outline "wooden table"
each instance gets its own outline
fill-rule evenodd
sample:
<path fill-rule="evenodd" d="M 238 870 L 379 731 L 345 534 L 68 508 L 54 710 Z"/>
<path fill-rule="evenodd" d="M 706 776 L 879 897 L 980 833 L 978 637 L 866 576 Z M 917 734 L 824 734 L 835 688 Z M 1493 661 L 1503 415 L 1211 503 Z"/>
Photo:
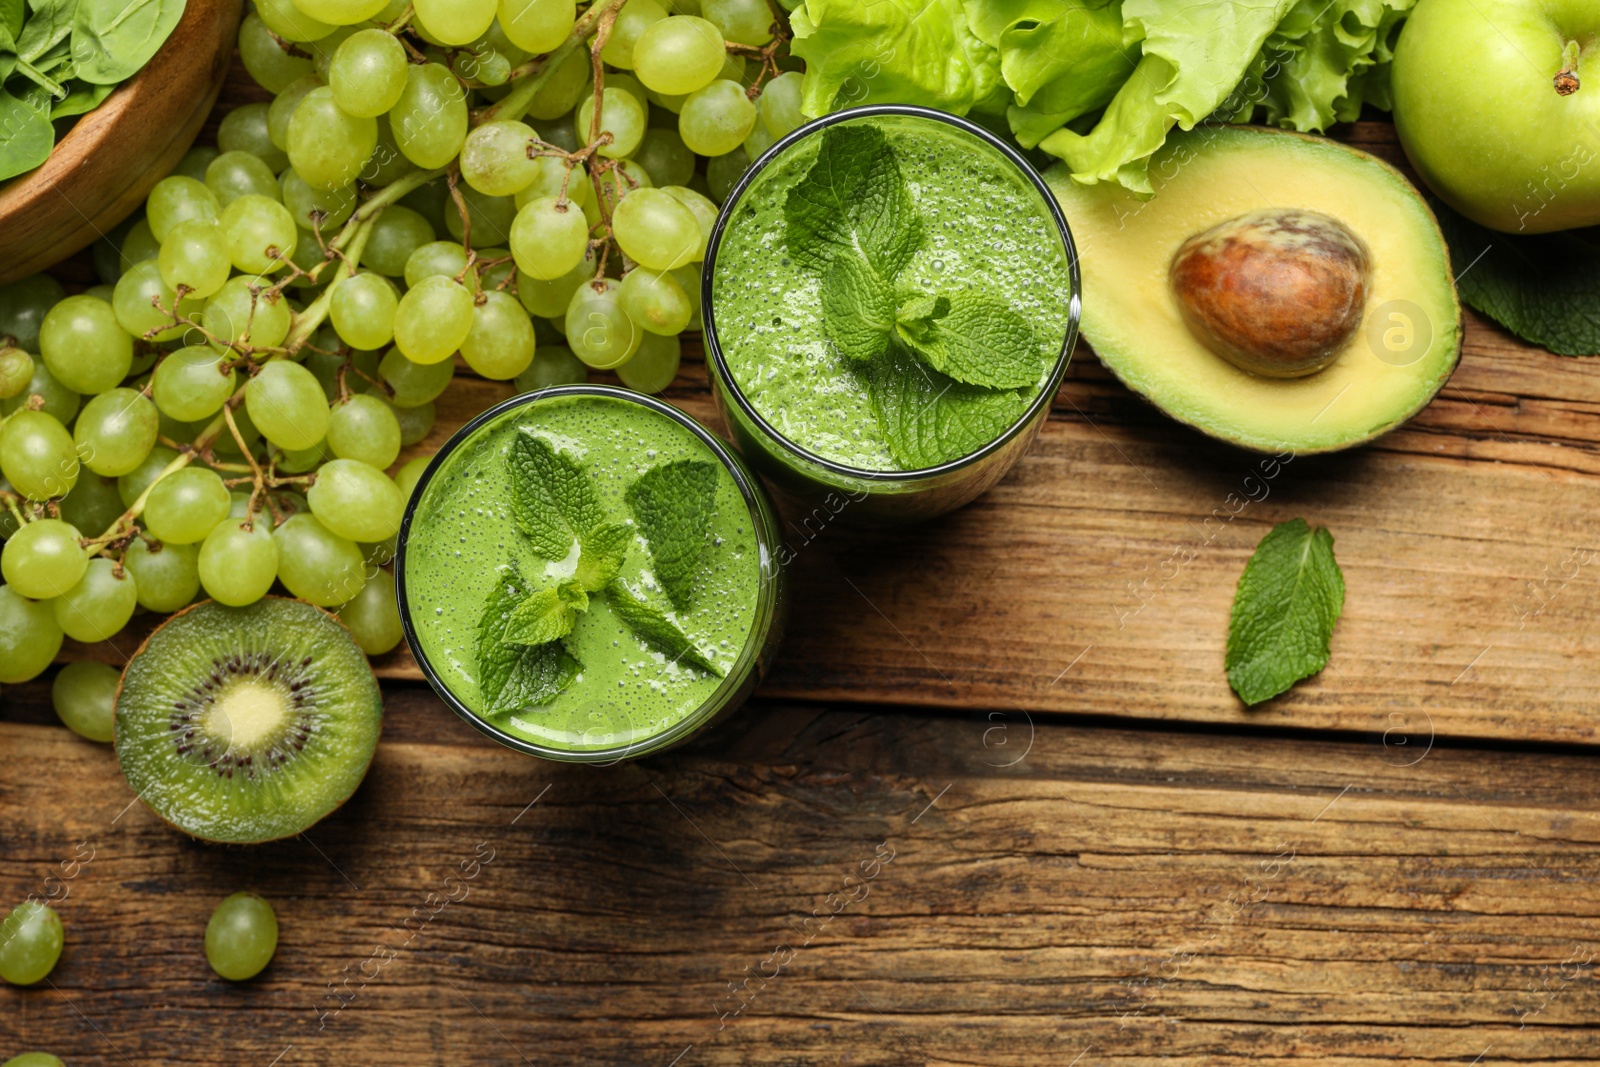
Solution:
<path fill-rule="evenodd" d="M 187 842 L 134 801 L 108 748 L 81 741 L 55 723 L 45 681 L 6 689 L 0 710 L 0 899 L 61 894 L 68 949 L 45 987 L 0 990 L 0 1054 L 48 1047 L 72 1064 L 800 1064 L 1391 1063 L 1571 1063 L 1599 1059 L 1600 850 L 1598 572 L 1588 550 L 1600 543 L 1600 370 L 1527 347 L 1470 315 L 1466 351 L 1451 385 L 1410 425 L 1355 453 L 1291 462 L 1259 500 L 1223 521 L 1257 460 L 1181 429 L 1124 391 L 1081 346 L 1041 438 L 1009 478 L 965 511 L 911 531 L 860 533 L 790 514 L 795 606 L 789 643 L 759 697 L 731 722 L 678 752 L 604 770 L 547 764 L 494 746 L 434 698 L 404 652 L 382 658 L 387 729 L 371 774 L 352 802 L 301 838 L 250 849 Z M 1231 594 L 1244 561 L 1270 524 L 1299 515 L 1333 529 L 1349 592 L 1327 671 L 1268 706 L 1247 712 L 1227 689 L 1221 663 Z M 243 888 L 273 899 L 283 929 L 275 962 L 257 980 L 235 986 L 211 975 L 202 952 L 203 926 L 218 899 Z M 447 393 L 431 446 L 510 388 L 466 379 Z M 667 396 L 718 427 L 697 352 Z M 1391 128 L 1362 122 L 1341 134 L 1396 160 Z M 117 661 L 134 647 L 127 640 L 66 653 Z"/>

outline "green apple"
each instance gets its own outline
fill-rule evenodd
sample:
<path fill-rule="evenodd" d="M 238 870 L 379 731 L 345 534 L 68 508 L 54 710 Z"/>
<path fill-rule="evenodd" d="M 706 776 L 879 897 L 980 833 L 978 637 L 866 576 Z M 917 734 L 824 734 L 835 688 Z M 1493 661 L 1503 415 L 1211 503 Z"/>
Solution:
<path fill-rule="evenodd" d="M 1451 206 L 1482 225 L 1508 232 L 1537 233 L 1600 224 L 1600 0 L 1420 0 L 1402 30 L 1392 64 L 1393 115 L 1404 151 L 1427 185 Z"/>

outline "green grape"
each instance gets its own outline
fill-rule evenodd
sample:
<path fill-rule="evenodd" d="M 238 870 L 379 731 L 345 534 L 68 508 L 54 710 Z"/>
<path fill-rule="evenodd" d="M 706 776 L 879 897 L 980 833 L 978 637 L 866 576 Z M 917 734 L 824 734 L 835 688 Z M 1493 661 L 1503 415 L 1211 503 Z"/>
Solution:
<path fill-rule="evenodd" d="M 203 181 L 181 175 L 173 175 L 163 179 L 154 186 L 146 201 L 146 221 L 158 242 L 165 242 L 172 229 L 180 223 L 192 219 L 215 219 L 220 213 L 221 208 L 216 196 Z"/>
<path fill-rule="evenodd" d="M 241 892 L 226 898 L 214 911 L 208 922 L 205 933 L 205 950 L 208 962 L 219 976 L 232 981 L 242 981 L 253 977 L 266 967 L 274 955 L 278 937 L 278 926 L 275 914 L 270 904 L 256 894 Z"/>
<path fill-rule="evenodd" d="M 460 78 L 471 82 L 481 89 L 493 89 L 505 85 L 509 78 L 511 70 L 511 60 L 486 43 L 487 30 L 485 35 L 455 55 L 451 63 L 451 69 Z"/>
<path fill-rule="evenodd" d="M 114 739 L 114 704 L 120 681 L 120 671 L 106 664 L 88 660 L 66 664 L 56 676 L 52 684 L 52 704 L 60 720 L 74 733 L 88 740 L 101 743 L 111 743 Z"/>
<path fill-rule="evenodd" d="M 416 248 L 408 258 L 404 268 L 404 279 L 408 288 L 414 288 L 425 278 L 433 276 L 452 278 L 462 275 L 466 271 L 467 261 L 466 254 L 460 244 L 447 241 L 432 241 Z"/>
<path fill-rule="evenodd" d="M 709 84 L 720 75 L 726 54 L 723 37 L 715 25 L 703 18 L 679 15 L 650 24 L 639 37 L 633 51 L 632 64 L 638 78 L 646 87 L 664 95 L 689 94 Z"/>
<path fill-rule="evenodd" d="M 86 288 L 80 295 L 102 300 L 109 305 L 115 286 L 103 283 Z"/>
<path fill-rule="evenodd" d="M 431 400 L 412 407 L 392 407 L 400 430 L 400 439 L 402 447 L 408 447 L 425 439 L 433 428 L 436 417 L 435 403 Z"/>
<path fill-rule="evenodd" d="M 264 102 L 236 106 L 221 119 L 217 136 L 218 146 L 224 154 L 231 152 L 244 152 L 256 157 L 267 166 L 274 176 L 274 188 L 276 188 L 276 174 L 288 166 L 287 154 L 272 143 L 268 121 L 269 105 Z"/>
<path fill-rule="evenodd" d="M 238 45 L 243 64 L 255 82 L 271 93 L 279 92 L 295 80 L 311 72 L 312 60 L 291 53 L 275 39 L 272 32 L 255 12 L 248 12 L 242 22 L 239 34 Z M 219 147 L 223 138 L 219 131 Z"/>
<path fill-rule="evenodd" d="M 295 81 L 275 96 L 268 109 L 268 131 L 271 144 L 287 154 L 289 131 L 293 115 L 302 99 L 313 90 L 325 84 L 321 77 L 313 73 Z"/>
<path fill-rule="evenodd" d="M 461 150 L 460 167 L 462 176 L 471 187 L 488 196 L 500 197 L 511 196 L 532 182 L 537 175 L 538 164 L 527 156 L 528 148 L 536 135 L 534 130 L 523 122 L 502 120 L 483 124 L 470 132 Z"/>
<path fill-rule="evenodd" d="M 329 25 L 343 27 L 367 21 L 378 15 L 387 5 L 388 0 L 293 0 L 294 4 L 307 16 Z"/>
<path fill-rule="evenodd" d="M 28 681 L 42 672 L 53 662 L 61 647 L 63 635 L 50 604 L 26 598 L 8 586 L 0 586 L 0 683 L 10 684 Z"/>
<path fill-rule="evenodd" d="M 204 426 L 205 422 L 193 422 L 174 419 L 162 412 L 159 416 L 159 437 L 176 442 L 191 441 Z"/>
<path fill-rule="evenodd" d="M 610 134 L 610 140 L 597 149 L 599 155 L 609 158 L 621 158 L 630 156 L 640 143 L 646 126 L 646 112 L 639 99 L 621 88 L 607 86 L 602 90 L 601 117 L 598 135 Z M 590 143 L 595 98 L 589 94 L 577 107 L 574 114 L 574 130 L 581 143 Z"/>
<path fill-rule="evenodd" d="M 563 160 L 554 156 L 536 156 L 531 161 L 532 178 L 528 184 L 514 195 L 514 203 L 520 209 L 535 200 L 547 197 L 560 197 L 564 194 L 571 201 L 580 205 L 593 198 L 593 191 L 589 181 L 586 167 L 581 163 L 574 164 L 568 177 L 568 168 Z"/>
<path fill-rule="evenodd" d="M 182 285 L 187 291 L 186 295 L 204 298 L 217 291 L 227 279 L 232 266 L 223 230 L 215 220 L 198 218 L 179 223 L 164 239 L 158 261 L 162 280 L 175 291 Z"/>
<path fill-rule="evenodd" d="M 66 636 L 83 643 L 93 643 L 109 640 L 122 630 L 131 618 L 136 606 L 136 580 L 119 564 L 111 560 L 98 557 L 89 561 L 83 577 L 66 592 L 54 599 L 53 604 L 57 622 Z"/>
<path fill-rule="evenodd" d="M 249 344 L 259 348 L 274 348 L 285 339 L 291 326 L 292 312 L 288 300 L 280 293 L 275 292 L 261 279 L 244 274 L 232 278 L 206 302 L 201 318 L 206 330 L 214 337 L 208 343 L 224 355 L 232 356 L 231 346 Z"/>
<path fill-rule="evenodd" d="M 316 19 L 305 13 L 291 0 L 256 0 L 255 9 L 267 28 L 287 41 L 301 44 L 317 40 L 334 31 L 334 26 Z"/>
<path fill-rule="evenodd" d="M 132 471 L 146 458 L 156 442 L 159 426 L 159 415 L 152 401 L 136 389 L 115 388 L 92 398 L 77 418 L 73 433 L 76 451 L 90 471 L 102 476 L 117 477 Z"/>
<path fill-rule="evenodd" d="M 447 277 L 434 275 L 421 279 L 408 290 L 399 302 L 394 319 L 394 337 L 396 346 L 408 358 L 417 363 L 433 363 L 448 359 L 466 338 L 472 327 L 473 296 L 466 287 Z"/>
<path fill-rule="evenodd" d="M 688 297 L 671 274 L 637 267 L 623 277 L 618 292 L 619 303 L 631 319 L 649 333 L 660 335 L 675 335 L 685 329 L 693 313 L 693 307 Z"/>
<path fill-rule="evenodd" d="M 806 118 L 802 110 L 802 96 L 803 74 L 791 71 L 774 78 L 764 86 L 758 102 L 761 120 L 769 135 L 774 139 L 781 138 L 804 123 Z"/>
<path fill-rule="evenodd" d="M 402 277 L 405 271 L 406 261 L 416 249 L 435 240 L 436 235 L 432 227 L 421 214 L 402 205 L 394 204 L 386 208 L 374 221 L 361 260 L 362 266 L 389 277 Z"/>
<path fill-rule="evenodd" d="M 147 219 L 141 218 L 130 229 L 123 241 L 121 248 L 123 260 L 129 264 L 134 264 L 147 260 L 155 260 L 159 254 L 159 243 L 149 226 Z"/>
<path fill-rule="evenodd" d="M 373 273 L 360 273 L 354 276 L 342 276 L 332 284 L 329 308 L 330 319 L 340 338 L 354 348 L 371 350 L 382 348 L 392 340 L 395 312 L 399 302 L 393 284 L 381 275 Z"/>
<path fill-rule="evenodd" d="M 749 158 L 758 160 L 776 140 L 767 130 L 762 122 L 758 121 L 753 124 L 749 134 L 745 139 L 742 146 Z"/>
<path fill-rule="evenodd" d="M 9 416 L 27 407 L 32 397 L 39 396 L 42 407 L 38 409 L 64 423 L 70 422 L 78 410 L 81 398 L 77 392 L 69 389 L 53 376 L 42 360 L 35 360 L 33 374 L 23 391 L 0 402 L 0 412 Z"/>
<path fill-rule="evenodd" d="M 625 254 L 641 265 L 657 270 L 667 270 L 681 266 L 698 258 L 703 242 L 701 228 L 693 211 L 664 189 L 638 189 L 620 202 L 614 212 L 612 222 L 615 238 Z"/>
<path fill-rule="evenodd" d="M 700 234 L 698 249 L 692 261 L 697 262 L 703 259 L 711 234 L 715 226 L 719 213 L 717 205 L 706 196 L 693 189 L 683 186 L 667 186 L 663 190 L 690 210 L 698 223 Z"/>
<path fill-rule="evenodd" d="M 663 94 L 647 87 L 645 90 L 648 101 L 654 106 L 650 112 L 649 125 L 654 128 L 677 129 L 677 117 L 688 94 Z"/>
<path fill-rule="evenodd" d="M 701 329 L 702 281 L 702 263 L 696 262 L 669 272 L 679 284 L 680 287 L 690 299 L 692 313 L 688 329 L 695 330 Z"/>
<path fill-rule="evenodd" d="M 406 462 L 395 476 L 394 481 L 408 502 L 413 494 L 416 486 L 427 469 L 434 457 L 434 452 L 425 455 L 417 456 Z"/>
<path fill-rule="evenodd" d="M 108 530 L 125 510 L 118 491 L 117 479 L 90 474 L 81 476 L 74 487 L 59 503 L 60 517 L 80 530 L 98 535 Z"/>
<path fill-rule="evenodd" d="M 267 594 L 277 576 L 278 550 L 268 521 L 249 522 L 233 516 L 230 510 L 230 516 L 217 524 L 207 535 L 200 547 L 197 562 L 200 581 L 208 596 L 226 605 L 240 607 L 253 603 Z"/>
<path fill-rule="evenodd" d="M 337 403 L 331 408 L 327 436 L 327 446 L 338 458 L 359 461 L 381 471 L 394 463 L 401 447 L 399 423 L 392 408 L 385 401 L 370 395 L 353 395 L 342 403 Z"/>
<path fill-rule="evenodd" d="M 9 336 L 13 338 L 17 346 L 27 351 L 36 352 L 38 348 L 39 330 L 47 311 L 66 296 L 61 284 L 49 275 L 35 274 L 5 285 L 0 285 L 0 337 Z"/>
<path fill-rule="evenodd" d="M 722 37 L 729 41 L 754 46 L 763 46 L 773 39 L 773 16 L 765 0 L 702 0 L 702 15 L 719 29 Z"/>
<path fill-rule="evenodd" d="M 498 0 L 498 24 L 502 32 L 511 43 L 531 54 L 541 54 L 552 51 L 569 36 L 576 20 L 576 6 L 574 0 Z"/>
<path fill-rule="evenodd" d="M 178 302 L 173 291 L 161 278 L 158 261 L 146 258 L 132 264 L 117 282 L 114 290 L 112 305 L 117 322 L 127 334 L 153 342 L 164 343 L 181 337 L 189 326 L 182 322 L 175 322 L 174 315 L 186 319 L 197 319 L 204 304 L 201 299 L 186 296 L 184 300 Z"/>
<path fill-rule="evenodd" d="M 0 398 L 9 399 L 22 393 L 32 379 L 35 371 L 33 358 L 26 352 L 16 347 L 0 347 Z"/>
<path fill-rule="evenodd" d="M 394 35 L 383 29 L 367 28 L 352 34 L 339 45 L 329 65 L 328 80 L 335 102 L 349 115 L 374 118 L 386 112 L 396 104 L 406 84 L 406 55 L 403 47 Z"/>
<path fill-rule="evenodd" d="M 639 347 L 644 332 L 623 311 L 618 300 L 619 281 L 607 278 L 600 278 L 580 286 L 573 297 L 565 318 L 566 336 L 575 355 L 590 367 L 603 370 L 615 368 L 628 360 Z"/>
<path fill-rule="evenodd" d="M 574 269 L 559 277 L 548 281 L 537 279 L 519 270 L 517 276 L 518 298 L 532 314 L 548 319 L 564 318 L 574 295 L 583 283 L 594 277 L 598 266 L 596 256 L 592 250 L 587 252 Z"/>
<path fill-rule="evenodd" d="M 272 533 L 278 549 L 278 577 L 291 594 L 319 606 L 329 608 L 342 604 L 359 593 L 365 581 L 363 556 L 354 541 L 334 533 L 312 514 L 295 514 L 288 519 Z"/>
<path fill-rule="evenodd" d="M 290 213 L 297 227 L 308 231 L 329 233 L 344 223 L 354 211 L 358 199 L 354 186 L 333 190 L 316 189 L 309 185 L 291 168 L 279 175 L 283 196 L 283 205 Z M 305 242 L 315 247 L 316 241 Z"/>
<path fill-rule="evenodd" d="M 631 161 L 642 166 L 658 187 L 680 186 L 694 175 L 695 157 L 674 129 L 651 128 L 647 130 Z"/>
<path fill-rule="evenodd" d="M 124 557 L 124 566 L 134 575 L 139 605 L 151 611 L 167 614 L 187 605 L 200 590 L 197 565 L 198 545 L 159 544 L 151 546 L 142 539 L 135 539 L 129 546 Z"/>
<path fill-rule="evenodd" d="M 174 449 L 158 444 L 153 448 L 148 456 L 132 471 L 118 478 L 118 493 L 124 507 L 131 508 L 138 499 L 157 479 L 178 454 Z"/>
<path fill-rule="evenodd" d="M 490 197 L 470 187 L 459 190 L 468 210 L 468 217 L 471 222 L 471 236 L 473 245 L 504 244 L 508 239 L 517 210 L 512 197 Z M 466 233 L 459 207 L 454 205 L 445 213 L 446 231 L 458 240 L 462 240 Z"/>
<path fill-rule="evenodd" d="M 275 199 L 260 195 L 243 194 L 230 201 L 221 213 L 220 226 L 231 265 L 244 273 L 259 275 L 273 272 L 283 268 L 293 253 L 298 237 L 294 216 L 282 203 Z"/>
<path fill-rule="evenodd" d="M 229 494 L 220 476 L 214 471 L 190 465 L 163 477 L 151 488 L 143 513 L 143 519 L 152 536 L 170 544 L 192 544 L 202 541 L 211 530 L 228 515 L 230 504 Z"/>
<path fill-rule="evenodd" d="M 97 393 L 116 386 L 129 372 L 132 361 L 132 339 L 119 323 L 111 303 L 85 294 L 66 298 L 52 307 L 41 324 L 39 340 L 40 353 L 45 364 L 60 383 L 78 393 Z"/>
<path fill-rule="evenodd" d="M 588 246 L 588 225 L 579 207 L 552 197 L 545 197 L 528 204 L 518 212 L 511 227 L 510 247 L 519 270 L 539 280 L 553 280 L 575 269 L 583 259 Z"/>
<path fill-rule="evenodd" d="M 236 389 L 236 373 L 223 367 L 225 357 L 208 346 L 188 346 L 168 354 L 156 367 L 152 375 L 150 387 L 155 407 L 170 418 L 185 422 L 208 420 L 217 413 Z"/>
<path fill-rule="evenodd" d="M 0 977 L 14 985 L 32 985 L 46 978 L 56 965 L 63 947 L 63 931 L 59 916 L 51 907 L 36 901 L 27 901 L 16 906 L 0 925 Z"/>
<path fill-rule="evenodd" d="M 632 69 L 636 43 L 648 27 L 667 18 L 668 11 L 655 0 L 630 0 L 620 8 L 601 57 L 607 64 L 622 69 Z"/>
<path fill-rule="evenodd" d="M 311 372 L 301 365 L 280 359 L 269 362 L 250 380 L 245 389 L 245 402 L 252 421 L 268 441 L 285 450 L 305 449 L 321 441 L 326 434 L 328 419 L 327 401 L 321 386 Z"/>
<path fill-rule="evenodd" d="M 361 181 L 371 187 L 382 187 L 416 171 L 418 167 L 401 153 L 394 138 L 388 115 L 377 116 L 378 141 L 373 153 L 361 172 Z"/>
<path fill-rule="evenodd" d="M 101 234 L 91 245 L 91 253 L 96 275 L 103 284 L 114 286 L 121 276 L 123 268 L 120 246 L 127 233 L 140 216 L 136 215 L 124 219 L 109 231 Z M 0 341 L 0 348 L 4 347 Z"/>
<path fill-rule="evenodd" d="M 535 334 L 528 313 L 515 297 L 503 291 L 487 291 L 483 294 L 484 302 L 474 308 L 472 328 L 460 347 L 461 354 L 469 366 L 483 377 L 494 380 L 511 379 L 528 367 L 534 356 Z"/>
<path fill-rule="evenodd" d="M 458 155 L 467 133 L 468 117 L 465 91 L 447 68 L 436 62 L 420 65 L 408 65 L 406 86 L 389 116 L 396 143 L 401 152 L 419 167 L 434 168 L 446 165 Z"/>
<path fill-rule="evenodd" d="M 48 1053 L 37 1051 L 32 1051 L 23 1053 L 5 1061 L 0 1067 L 64 1067 L 63 1062 L 57 1057 Z"/>
<path fill-rule="evenodd" d="M 482 35 L 494 21 L 496 10 L 495 0 L 424 0 L 413 4 L 417 19 L 423 29 L 440 44 L 452 46 L 466 45 Z"/>
<path fill-rule="evenodd" d="M 363 651 L 370 656 L 380 655 L 391 650 L 399 644 L 404 635 L 399 613 L 394 581 L 389 575 L 381 573 L 365 584 L 361 592 L 341 607 L 337 613 Z"/>
<path fill-rule="evenodd" d="M 75 527 L 58 519 L 37 519 L 24 526 L 7 540 L 0 555 L 0 571 L 6 584 L 18 594 L 35 599 L 49 599 L 60 595 L 71 589 L 83 577 L 89 559 L 80 543 L 81 534 Z"/>
<path fill-rule="evenodd" d="M 15 490 L 31 500 L 45 500 L 67 494 L 76 483 L 80 465 L 73 440 L 59 420 L 43 411 L 21 410 L 9 417 L 0 429 L 0 471 Z"/>
<path fill-rule="evenodd" d="M 624 385 L 644 393 L 654 394 L 664 391 L 675 378 L 680 362 L 680 342 L 677 336 L 646 333 L 636 353 L 616 370 Z"/>
<path fill-rule="evenodd" d="M 287 149 L 291 165 L 309 185 L 326 189 L 342 188 L 355 180 L 377 145 L 377 126 L 372 118 L 352 115 L 342 110 L 335 101 L 330 86 L 318 86 L 305 95 L 293 112 L 289 124 Z"/>
<path fill-rule="evenodd" d="M 281 192 L 276 175 L 266 162 L 247 152 L 233 151 L 222 153 L 207 167 L 206 184 L 224 208 L 234 199 L 245 194 L 256 194 L 275 200 L 281 199 Z"/>
<path fill-rule="evenodd" d="M 687 97 L 680 113 L 678 130 L 685 144 L 697 154 L 715 157 L 724 155 L 738 149 L 749 135 L 757 119 L 757 108 L 748 98 L 740 84 L 723 79 L 719 79 Z"/>
<path fill-rule="evenodd" d="M 751 161 L 741 145 L 729 152 L 709 160 L 706 169 L 706 179 L 710 196 L 717 203 L 723 203 L 729 194 L 748 168 Z"/>
<path fill-rule="evenodd" d="M 324 440 L 308 448 L 299 450 L 287 450 L 280 453 L 277 466 L 281 471 L 291 474 L 303 474 L 314 470 L 323 463 L 333 458 Z"/>
<path fill-rule="evenodd" d="M 409 360 L 396 348 L 391 347 L 384 355 L 378 367 L 378 376 L 391 388 L 393 405 L 402 408 L 415 407 L 433 400 L 442 393 L 454 376 L 455 368 L 453 361 L 443 361 L 431 364 L 418 364 Z"/>
<path fill-rule="evenodd" d="M 384 540 L 398 532 L 405 501 L 397 486 L 380 469 L 358 460 L 339 458 L 322 465 L 307 495 L 312 512 L 330 532 L 353 541 L 374 542 Z"/>
<path fill-rule="evenodd" d="M 529 368 L 514 379 L 514 385 L 518 392 L 529 392 L 565 384 L 579 384 L 587 381 L 588 367 L 572 353 L 571 349 L 562 345 L 540 345 L 535 358 Z"/>
<path fill-rule="evenodd" d="M 216 149 L 205 146 L 196 145 L 190 148 L 181 158 L 173 170 L 174 174 L 203 182 L 205 169 L 218 153 Z"/>

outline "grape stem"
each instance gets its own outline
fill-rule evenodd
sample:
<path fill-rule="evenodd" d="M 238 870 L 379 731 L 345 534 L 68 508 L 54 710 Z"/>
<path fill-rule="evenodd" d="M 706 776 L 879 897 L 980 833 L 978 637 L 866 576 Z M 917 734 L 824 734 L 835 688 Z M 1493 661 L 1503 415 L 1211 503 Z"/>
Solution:
<path fill-rule="evenodd" d="M 552 74 L 594 30 L 607 13 L 619 9 L 626 0 L 597 0 L 576 22 L 567 39 L 545 56 L 513 71 L 511 79 L 517 85 L 508 95 L 494 104 L 479 110 L 473 117 L 474 126 L 504 118 L 520 119 L 525 115 L 534 98 Z"/>

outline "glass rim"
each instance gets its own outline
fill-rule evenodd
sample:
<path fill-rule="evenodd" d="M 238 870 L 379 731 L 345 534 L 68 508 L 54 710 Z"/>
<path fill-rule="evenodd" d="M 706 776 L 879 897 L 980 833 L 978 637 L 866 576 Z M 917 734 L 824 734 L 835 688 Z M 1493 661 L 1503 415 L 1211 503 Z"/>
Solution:
<path fill-rule="evenodd" d="M 1081 313 L 1081 281 L 1077 248 L 1065 215 L 1046 182 L 1020 152 L 988 130 L 970 120 L 934 108 L 902 104 L 873 104 L 844 109 L 805 123 L 769 146 L 730 190 L 708 240 L 701 283 L 702 333 L 705 353 L 717 371 L 716 377 L 743 415 L 775 442 L 806 462 L 838 477 L 888 485 L 913 483 L 962 470 L 1000 451 L 1050 408 L 1063 380 L 1078 333 Z M 725 229 L 739 200 L 766 168 L 798 142 L 830 126 L 857 119 L 888 115 L 933 120 L 961 130 L 997 151 L 1019 171 L 1039 195 L 1062 241 L 1070 280 L 1067 327 L 1052 371 L 1024 412 L 1004 432 L 974 452 L 938 465 L 910 470 L 878 470 L 855 467 L 821 456 L 778 431 L 756 408 L 732 374 L 718 340 L 713 295 L 716 260 Z"/>
<path fill-rule="evenodd" d="M 656 397 L 605 384 L 556 385 L 518 394 L 492 406 L 456 430 L 431 458 L 407 501 L 398 535 L 394 575 L 399 614 L 406 643 L 425 679 L 441 699 L 468 724 L 507 747 L 532 755 L 562 762 L 613 764 L 627 758 L 668 746 L 695 732 L 714 716 L 743 683 L 753 659 L 759 656 L 762 641 L 756 640 L 759 623 L 776 608 L 777 584 L 763 569 L 759 576 L 754 618 L 736 660 L 716 689 L 692 712 L 662 732 L 623 745 L 591 750 L 557 749 L 507 732 L 468 708 L 439 675 L 427 657 L 414 626 L 405 577 L 410 528 L 425 489 L 448 458 L 481 428 L 512 410 L 551 398 L 587 396 L 621 400 L 653 411 L 685 428 L 710 449 L 734 480 L 749 513 L 761 561 L 768 559 L 780 567 L 761 520 L 766 508 L 753 482 L 730 447 L 691 415 Z"/>

